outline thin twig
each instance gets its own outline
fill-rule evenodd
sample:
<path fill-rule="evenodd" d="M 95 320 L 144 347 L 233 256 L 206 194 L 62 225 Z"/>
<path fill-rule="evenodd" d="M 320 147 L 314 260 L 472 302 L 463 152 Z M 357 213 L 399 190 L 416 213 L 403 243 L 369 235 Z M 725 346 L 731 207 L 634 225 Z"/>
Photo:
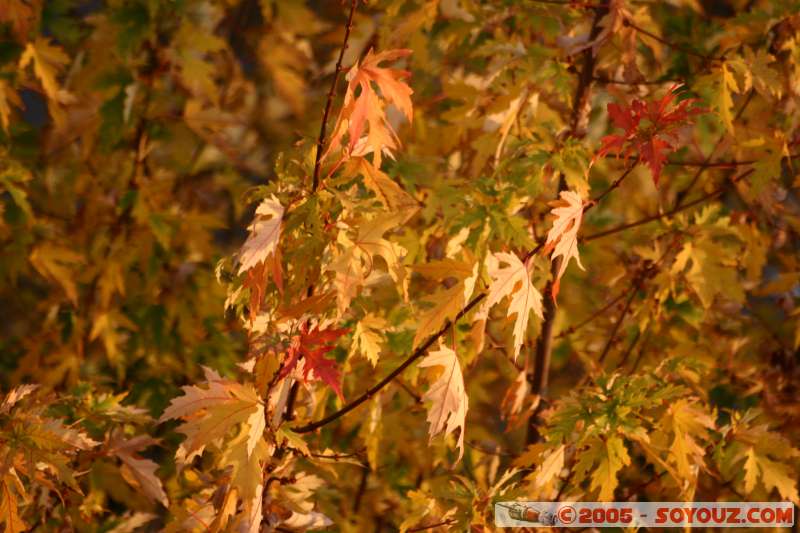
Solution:
<path fill-rule="evenodd" d="M 623 24 L 632 28 L 638 32 L 672 48 L 682 51 L 687 54 L 704 60 L 709 62 L 717 60 L 720 60 L 720 58 L 703 54 L 687 47 L 681 44 L 675 43 L 642 28 L 626 18 L 623 22 Z"/>
<path fill-rule="evenodd" d="M 619 362 L 616 365 L 617 368 L 624 366 L 633 350 L 641 337 L 641 330 L 637 329 L 633 339 L 632 339 Z"/>
<path fill-rule="evenodd" d="M 408 533 L 423 531 L 436 528 L 451 525 L 457 521 L 453 519 L 449 519 L 432 525 L 413 528 L 407 530 Z"/>
<path fill-rule="evenodd" d="M 562 257 L 557 257 L 551 264 L 551 279 L 547 283 L 545 289 L 546 296 L 543 307 L 543 319 L 540 334 L 536 341 L 532 364 L 528 365 L 528 380 L 531 385 L 531 395 L 543 398 L 547 397 L 553 338 L 553 330 L 557 309 L 554 299 L 547 296 L 552 292 L 553 280 L 557 279 L 557 274 L 561 264 Z M 596 62 L 596 58 L 591 47 L 582 52 L 582 65 L 572 103 L 572 113 L 568 133 L 569 137 L 576 137 L 589 112 L 589 99 Z M 526 431 L 526 444 L 532 444 L 538 441 L 540 437 L 538 425 L 543 403 L 541 401 L 529 418 Z M 607 6 L 595 10 L 589 37 L 590 42 L 596 39 L 602 29 L 600 23 L 608 11 Z M 563 172 L 559 180 L 559 192 L 566 187 Z M 623 178 L 629 173 L 630 169 L 624 173 Z M 594 204 L 590 203 L 587 210 Z"/>
<path fill-rule="evenodd" d="M 334 76 L 328 94 L 319 133 L 315 158 L 315 163 L 312 181 L 312 193 L 316 192 L 319 186 L 319 177 L 321 166 L 321 160 L 326 138 L 326 129 L 328 120 L 340 73 L 342 69 L 342 63 L 345 52 L 348 47 L 348 42 L 352 26 L 354 14 L 357 6 L 358 0 L 351 0 L 351 3 L 344 37 L 335 68 Z M 290 421 L 294 419 L 294 408 L 299 390 L 299 382 L 295 381 L 291 387 L 285 410 L 282 416 L 284 421 Z M 307 297 L 310 298 L 314 292 L 313 282 L 307 289 Z"/>
<path fill-rule="evenodd" d="M 682 80 L 671 79 L 657 80 L 645 80 L 635 81 L 619 80 L 603 77 L 594 77 L 592 81 L 602 84 L 608 84 L 629 85 L 633 86 L 638 85 L 658 85 L 670 83 L 678 83 Z"/>
<path fill-rule="evenodd" d="M 628 294 L 628 289 L 619 294 L 605 305 L 598 309 L 577 325 L 568 328 L 555 336 L 555 339 L 559 339 L 571 335 L 586 325 L 590 323 L 599 317 L 602 316 L 617 303 L 621 300 Z"/>
<path fill-rule="evenodd" d="M 630 290 L 630 293 L 625 305 L 622 310 L 614 325 L 601 354 L 598 359 L 598 363 L 602 366 L 607 355 L 616 338 L 618 332 L 625 318 L 638 291 L 640 279 L 634 280 L 633 285 Z"/>
<path fill-rule="evenodd" d="M 356 496 L 353 503 L 353 507 L 352 511 L 356 515 L 359 511 L 362 499 L 367 487 L 367 482 L 370 471 L 369 465 L 365 465 L 367 466 L 363 469 Z"/>
<path fill-rule="evenodd" d="M 700 176 L 707 166 L 703 165 L 697 171 L 689 183 L 689 184 L 676 194 L 676 207 L 680 206 L 698 181 Z M 736 114 L 733 120 L 735 123 L 740 118 L 752 99 L 755 93 L 755 91 L 751 89 L 744 102 Z M 705 159 L 705 163 L 708 164 L 721 144 L 725 137 L 723 133 L 717 140 L 711 151 Z"/>
<path fill-rule="evenodd" d="M 354 14 L 357 6 L 358 0 L 351 0 L 350 10 L 345 31 L 345 35 L 335 68 L 334 76 L 328 93 L 325 107 L 318 138 L 312 182 L 312 191 L 316 192 L 319 186 L 319 178 L 321 166 L 321 160 L 326 140 L 326 128 L 332 104 L 342 67 L 342 63 L 345 52 L 348 47 L 348 41 L 350 36 Z"/>
<path fill-rule="evenodd" d="M 639 158 L 637 156 L 633 161 L 628 168 L 624 171 L 622 175 L 615 180 L 608 188 L 601 193 L 591 202 L 584 208 L 584 212 L 588 211 L 592 207 L 598 203 L 606 196 L 611 192 L 620 186 L 623 181 L 633 170 L 639 162 Z"/>
<path fill-rule="evenodd" d="M 667 212 L 649 216 L 633 222 L 620 225 L 613 228 L 585 236 L 579 239 L 580 242 L 587 242 L 608 236 L 651 222 L 665 218 L 669 218 L 673 215 L 703 203 L 720 195 L 726 191 L 728 183 L 716 190 L 706 194 L 689 203 L 679 206 Z M 754 169 L 750 169 L 730 182 L 735 183 L 754 172 Z"/>

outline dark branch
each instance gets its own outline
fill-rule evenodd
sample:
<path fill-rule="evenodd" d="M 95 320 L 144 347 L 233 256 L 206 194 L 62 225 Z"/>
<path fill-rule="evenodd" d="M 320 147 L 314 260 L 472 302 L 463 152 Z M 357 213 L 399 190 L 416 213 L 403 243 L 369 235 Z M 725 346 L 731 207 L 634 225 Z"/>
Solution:
<path fill-rule="evenodd" d="M 625 290 L 619 294 L 605 305 L 598 309 L 593 313 L 577 325 L 568 328 L 557 335 L 554 339 L 559 339 L 565 337 L 574 333 L 586 325 L 590 323 L 599 317 L 604 315 L 606 311 L 610 309 L 627 295 L 629 291 Z"/>
<path fill-rule="evenodd" d="M 449 321 L 437 332 L 430 336 L 426 342 L 421 345 L 400 365 L 382 380 L 366 391 L 360 396 L 337 411 L 320 420 L 292 429 L 298 433 L 304 433 L 312 431 L 338 419 L 368 400 L 400 374 L 427 351 L 433 344 L 451 328 L 453 323 L 457 321 L 464 316 L 482 300 L 486 297 L 486 293 L 481 293 L 472 299 L 456 316 L 453 322 Z"/>
<path fill-rule="evenodd" d="M 687 47 L 681 44 L 675 43 L 665 39 L 664 38 L 646 30 L 637 25 L 628 19 L 624 19 L 624 24 L 632 28 L 638 32 L 672 48 L 679 50 L 687 54 L 704 60 L 709 62 L 721 59 L 719 58 L 703 54 Z"/>
<path fill-rule="evenodd" d="M 543 399 L 547 394 L 550 362 L 552 350 L 553 330 L 557 309 L 555 302 L 550 295 L 562 258 L 558 257 L 551 264 L 551 278 L 546 285 L 541 332 L 536 342 L 533 364 L 528 365 L 529 373 L 527 377 L 531 385 L 531 394 Z M 588 119 L 589 99 L 596 62 L 596 58 L 591 47 L 582 52 L 582 66 L 572 104 L 572 113 L 568 135 L 572 137 L 578 136 L 584 122 Z M 531 444 L 539 440 L 538 421 L 544 402 L 540 402 L 528 420 L 526 443 Z M 600 22 L 609 10 L 606 6 L 595 11 L 589 38 L 590 42 L 596 39 L 601 30 Z M 566 183 L 562 173 L 559 183 L 559 191 L 564 190 Z M 631 172 L 629 168 L 623 175 L 619 182 Z M 590 203 L 586 209 L 595 204 Z"/>
<path fill-rule="evenodd" d="M 312 191 L 316 191 L 319 186 L 319 180 L 321 165 L 321 160 L 326 140 L 326 128 L 332 104 L 342 67 L 342 63 L 345 52 L 347 50 L 354 14 L 357 6 L 358 0 L 351 0 L 351 4 L 343 41 L 335 68 L 334 76 L 328 93 L 325 107 L 318 138 L 312 182 Z"/>
<path fill-rule="evenodd" d="M 689 203 L 679 206 L 667 212 L 649 216 L 634 222 L 623 224 L 610 229 L 585 236 L 579 239 L 579 242 L 587 242 L 615 234 L 623 231 L 661 219 L 670 217 L 682 211 L 686 210 L 722 195 L 726 190 L 728 185 L 726 184 L 716 190 L 706 194 Z M 755 169 L 750 169 L 731 181 L 734 183 L 753 173 Z"/>
<path fill-rule="evenodd" d="M 598 359 L 599 366 L 602 365 L 614 342 L 621 326 L 626 316 L 630 309 L 639 287 L 640 280 L 636 279 L 629 290 L 629 296 L 617 320 L 612 329 L 611 333 L 608 338 L 601 354 Z"/>

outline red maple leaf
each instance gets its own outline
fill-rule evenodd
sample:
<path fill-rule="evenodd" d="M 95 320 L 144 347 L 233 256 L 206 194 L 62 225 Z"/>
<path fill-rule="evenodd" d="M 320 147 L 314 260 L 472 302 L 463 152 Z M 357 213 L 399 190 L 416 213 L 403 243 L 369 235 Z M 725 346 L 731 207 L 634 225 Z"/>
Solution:
<path fill-rule="evenodd" d="M 628 157 L 635 155 L 649 166 L 655 184 L 657 185 L 668 154 L 677 149 L 672 145 L 677 139 L 677 130 L 689 122 L 693 116 L 706 111 L 693 105 L 697 99 L 686 99 L 674 104 L 680 85 L 675 85 L 660 99 L 647 102 L 637 99 L 627 106 L 612 103 L 608 104 L 608 115 L 615 127 L 624 130 L 624 134 L 614 134 L 603 137 L 601 147 L 592 162 L 611 153 Z"/>
<path fill-rule="evenodd" d="M 315 378 L 324 382 L 330 386 L 340 398 L 344 399 L 340 385 L 341 377 L 340 373 L 336 367 L 336 361 L 324 357 L 327 353 L 334 349 L 336 340 L 350 330 L 346 329 L 329 329 L 320 330 L 315 326 L 311 331 L 307 331 L 307 325 L 302 325 L 300 334 L 294 336 L 288 350 L 286 363 L 280 375 L 280 379 L 286 377 L 296 366 L 302 356 L 304 359 L 303 376 L 305 380 L 309 381 L 309 373 L 313 370 Z"/>

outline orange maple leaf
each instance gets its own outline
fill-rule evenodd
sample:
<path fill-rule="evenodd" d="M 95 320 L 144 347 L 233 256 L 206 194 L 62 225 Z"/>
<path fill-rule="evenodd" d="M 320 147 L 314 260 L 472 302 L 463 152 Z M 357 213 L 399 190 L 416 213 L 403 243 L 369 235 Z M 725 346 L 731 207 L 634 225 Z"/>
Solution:
<path fill-rule="evenodd" d="M 399 147 L 399 140 L 393 127 L 386 116 L 385 107 L 387 103 L 395 105 L 410 123 L 412 119 L 412 103 L 410 97 L 413 91 L 403 80 L 411 74 L 407 71 L 379 66 L 381 62 L 394 60 L 411 55 L 411 49 L 397 49 L 376 53 L 370 50 L 361 63 L 353 66 L 347 75 L 348 85 L 342 108 L 333 131 L 329 145 L 323 157 L 342 147 L 344 135 L 348 134 L 348 142 L 345 148 L 345 158 L 351 155 L 363 155 L 373 153 L 373 166 L 380 168 L 383 153 L 392 157 L 392 151 Z M 375 91 L 373 84 L 379 89 L 380 93 Z"/>

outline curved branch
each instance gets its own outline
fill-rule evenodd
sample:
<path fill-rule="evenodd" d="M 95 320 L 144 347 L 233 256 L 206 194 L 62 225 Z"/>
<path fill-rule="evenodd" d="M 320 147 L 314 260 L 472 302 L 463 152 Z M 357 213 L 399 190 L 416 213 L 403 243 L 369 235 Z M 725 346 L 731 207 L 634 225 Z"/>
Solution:
<path fill-rule="evenodd" d="M 400 374 L 427 351 L 433 344 L 451 328 L 454 323 L 464 316 L 476 305 L 486 297 L 486 293 L 481 293 L 475 297 L 458 313 L 453 321 L 449 321 L 437 332 L 431 335 L 426 342 L 421 345 L 400 365 L 382 380 L 366 391 L 360 396 L 337 411 L 317 421 L 298 427 L 291 429 L 296 433 L 305 433 L 310 432 L 338 419 L 368 400 Z"/>

